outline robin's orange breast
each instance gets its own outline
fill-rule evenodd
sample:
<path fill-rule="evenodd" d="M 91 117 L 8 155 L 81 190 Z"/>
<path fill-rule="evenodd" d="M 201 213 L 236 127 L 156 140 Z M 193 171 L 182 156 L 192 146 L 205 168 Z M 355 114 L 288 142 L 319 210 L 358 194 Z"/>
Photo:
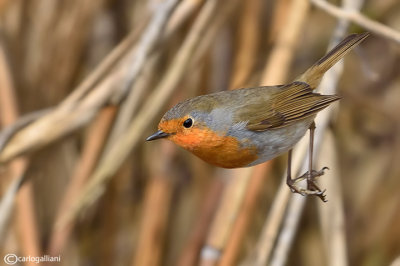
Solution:
<path fill-rule="evenodd" d="M 251 145 L 242 145 L 238 139 L 232 136 L 224 136 L 216 133 L 208 129 L 202 128 L 194 128 L 187 134 L 176 134 L 170 137 L 171 140 L 182 147 L 188 150 L 208 163 L 225 168 L 233 168 L 244 167 L 258 159 L 256 147 Z"/>

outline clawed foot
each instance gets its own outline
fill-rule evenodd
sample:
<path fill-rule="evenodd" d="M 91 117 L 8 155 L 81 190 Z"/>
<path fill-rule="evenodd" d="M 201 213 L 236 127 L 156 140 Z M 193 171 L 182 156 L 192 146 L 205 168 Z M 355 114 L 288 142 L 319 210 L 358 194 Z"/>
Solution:
<path fill-rule="evenodd" d="M 326 190 L 321 190 L 316 183 L 316 178 L 323 175 L 325 170 L 326 170 L 330 169 L 327 167 L 323 167 L 321 170 L 317 171 L 316 170 L 308 171 L 301 176 L 294 179 L 289 179 L 287 180 L 287 184 L 290 188 L 293 193 L 298 193 L 302 195 L 303 196 L 310 195 L 314 195 L 320 198 L 323 202 L 327 202 L 325 194 Z M 303 180 L 306 179 L 307 183 L 307 189 L 303 188 L 300 187 L 295 184 L 298 182 Z"/>

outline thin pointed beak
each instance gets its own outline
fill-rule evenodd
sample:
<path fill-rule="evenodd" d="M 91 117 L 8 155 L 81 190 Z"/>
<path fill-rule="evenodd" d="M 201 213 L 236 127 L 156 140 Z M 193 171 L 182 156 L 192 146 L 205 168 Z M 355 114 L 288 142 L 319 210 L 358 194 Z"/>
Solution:
<path fill-rule="evenodd" d="M 162 138 L 168 137 L 171 134 L 167 133 L 164 132 L 160 130 L 158 131 L 147 138 L 146 141 L 150 141 Z"/>

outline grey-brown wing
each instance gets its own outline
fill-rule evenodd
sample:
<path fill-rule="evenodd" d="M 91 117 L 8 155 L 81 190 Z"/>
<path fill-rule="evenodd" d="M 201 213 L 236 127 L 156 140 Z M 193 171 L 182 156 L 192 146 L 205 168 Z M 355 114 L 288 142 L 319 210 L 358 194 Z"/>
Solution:
<path fill-rule="evenodd" d="M 243 121 L 248 121 L 246 128 L 253 131 L 262 131 L 270 129 L 282 127 L 286 125 L 313 115 L 325 108 L 331 103 L 341 98 L 336 95 L 323 95 L 316 93 L 314 93 L 308 84 L 301 82 L 293 82 L 293 83 L 283 86 L 278 91 L 274 91 L 272 96 L 269 100 L 241 108 L 238 112 L 238 118 Z"/>

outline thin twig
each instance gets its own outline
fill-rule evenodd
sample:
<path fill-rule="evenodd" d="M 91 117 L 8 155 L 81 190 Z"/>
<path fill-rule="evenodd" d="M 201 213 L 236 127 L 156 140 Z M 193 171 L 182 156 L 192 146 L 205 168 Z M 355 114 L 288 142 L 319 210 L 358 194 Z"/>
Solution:
<path fill-rule="evenodd" d="M 378 35 L 380 35 L 386 38 L 394 41 L 400 44 L 400 32 L 378 22 L 372 20 L 363 15 L 358 11 L 342 9 L 335 6 L 331 4 L 324 0 L 310 0 L 313 4 L 330 14 L 341 19 L 345 19 L 353 22 Z"/>

